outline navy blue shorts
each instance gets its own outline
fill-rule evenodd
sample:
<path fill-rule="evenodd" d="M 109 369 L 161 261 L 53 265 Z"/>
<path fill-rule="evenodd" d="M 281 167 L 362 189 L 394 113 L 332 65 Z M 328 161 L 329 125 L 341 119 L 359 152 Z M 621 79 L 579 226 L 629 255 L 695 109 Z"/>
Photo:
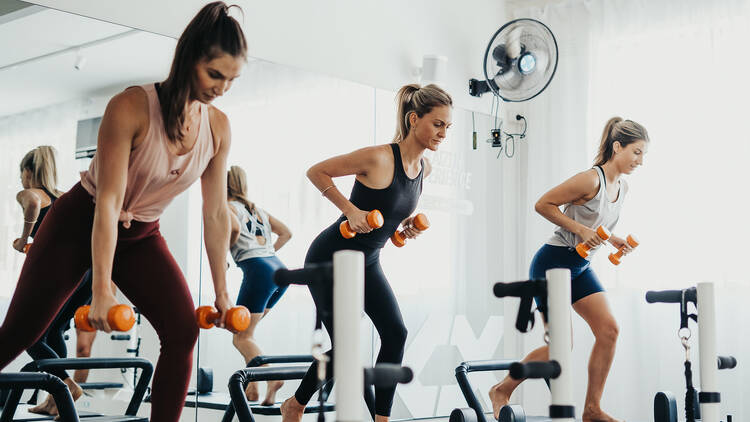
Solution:
<path fill-rule="evenodd" d="M 590 267 L 590 262 L 582 257 L 572 248 L 544 244 L 537 252 L 532 260 L 529 272 L 529 278 L 544 278 L 546 270 L 554 268 L 568 268 L 571 272 L 571 304 L 585 297 L 598 292 L 603 292 L 604 290 L 596 274 Z"/>
<path fill-rule="evenodd" d="M 286 287 L 280 288 L 274 283 L 273 278 L 275 271 L 279 269 L 286 269 L 285 265 L 275 256 L 261 257 L 245 259 L 236 264 L 243 270 L 243 280 L 237 300 L 237 305 L 242 305 L 248 308 L 251 313 L 262 313 L 267 309 L 272 308 L 286 291 Z"/>

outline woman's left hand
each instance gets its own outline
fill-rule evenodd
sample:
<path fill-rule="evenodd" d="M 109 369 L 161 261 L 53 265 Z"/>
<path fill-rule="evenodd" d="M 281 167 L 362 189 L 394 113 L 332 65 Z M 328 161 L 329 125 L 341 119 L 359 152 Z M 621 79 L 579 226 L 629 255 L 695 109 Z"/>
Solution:
<path fill-rule="evenodd" d="M 19 238 L 18 238 L 13 241 L 13 248 L 20 252 L 24 252 L 24 248 L 27 243 L 25 239 Z"/>
<path fill-rule="evenodd" d="M 628 253 L 632 252 L 633 249 L 625 240 L 614 235 L 611 235 L 609 239 L 609 243 L 612 244 L 615 248 L 624 250 L 623 251 L 623 255 L 627 255 Z"/>
<path fill-rule="evenodd" d="M 403 233 L 405 238 L 409 239 L 413 239 L 419 236 L 423 232 L 416 228 L 413 224 L 414 217 L 410 217 L 402 222 L 403 228 L 404 226 Z"/>

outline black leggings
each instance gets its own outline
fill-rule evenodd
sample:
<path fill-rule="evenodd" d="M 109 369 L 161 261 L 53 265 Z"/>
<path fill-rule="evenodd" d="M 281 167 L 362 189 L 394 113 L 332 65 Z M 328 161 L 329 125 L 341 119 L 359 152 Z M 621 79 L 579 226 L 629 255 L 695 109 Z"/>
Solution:
<path fill-rule="evenodd" d="M 70 328 L 70 321 L 79 307 L 90 303 L 92 295 L 92 281 L 91 272 L 89 269 L 83 277 L 78 287 L 65 303 L 48 328 L 36 343 L 27 349 L 27 353 L 35 360 L 45 359 L 64 358 L 67 356 L 67 349 L 64 338 L 64 332 Z M 70 378 L 65 370 L 51 370 L 49 372 L 63 380 Z"/>
<path fill-rule="evenodd" d="M 307 254 L 305 264 L 331 261 L 333 252 L 345 249 L 362 250 L 365 254 L 364 309 L 380 335 L 381 345 L 376 362 L 401 364 L 403 357 L 407 332 L 396 298 L 380 265 L 379 258 L 379 249 L 366 249 L 340 236 L 337 223 L 323 232 L 314 240 Z M 308 287 L 324 324 L 333 342 L 333 290 L 331 282 Z M 295 394 L 297 401 L 302 404 L 307 404 L 315 392 L 317 385 L 317 365 L 313 364 L 307 372 Z M 395 391 L 395 387 L 388 388 L 375 388 L 375 410 L 377 415 L 390 416 Z M 327 365 L 326 375 L 329 380 L 333 374 L 333 349 L 327 352 L 330 359 Z"/>

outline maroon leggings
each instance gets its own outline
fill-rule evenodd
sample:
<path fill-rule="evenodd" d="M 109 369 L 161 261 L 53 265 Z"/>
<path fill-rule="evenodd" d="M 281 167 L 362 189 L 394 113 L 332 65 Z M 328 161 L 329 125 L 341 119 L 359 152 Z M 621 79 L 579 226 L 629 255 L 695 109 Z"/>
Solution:
<path fill-rule="evenodd" d="M 146 223 L 133 221 L 128 230 L 118 223 L 118 237 L 114 257 L 112 278 L 120 289 L 152 324 L 161 342 L 161 351 L 153 379 L 151 422 L 178 421 L 184 403 L 192 367 L 192 353 L 198 334 L 192 298 L 183 275 L 168 249 L 157 222 Z M 40 227 L 25 262 L 4 322 L 0 329 L 0 369 L 5 367 L 25 350 L 39 339 L 67 299 L 74 291 L 86 270 L 91 266 L 91 236 L 94 213 L 94 205 L 91 195 L 77 183 L 72 189 L 56 200 Z"/>

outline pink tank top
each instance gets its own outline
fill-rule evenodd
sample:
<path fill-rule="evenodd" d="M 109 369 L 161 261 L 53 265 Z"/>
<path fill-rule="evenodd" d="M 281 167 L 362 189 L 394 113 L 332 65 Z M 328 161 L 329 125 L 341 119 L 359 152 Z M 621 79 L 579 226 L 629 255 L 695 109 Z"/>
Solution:
<path fill-rule="evenodd" d="M 127 182 L 122 209 L 119 218 L 125 228 L 129 227 L 132 220 L 143 222 L 152 222 L 157 220 L 171 201 L 196 181 L 202 174 L 208 165 L 214 154 L 213 138 L 210 126 L 208 105 L 200 104 L 200 126 L 195 144 L 191 151 L 183 155 L 176 155 L 167 149 L 169 140 L 164 129 L 159 99 L 154 84 L 140 86 L 147 94 L 149 110 L 149 125 L 144 141 L 130 152 L 127 176 Z M 88 171 L 81 172 L 81 184 L 88 193 L 96 198 L 97 168 L 101 165 L 98 161 L 99 155 L 94 155 Z"/>

